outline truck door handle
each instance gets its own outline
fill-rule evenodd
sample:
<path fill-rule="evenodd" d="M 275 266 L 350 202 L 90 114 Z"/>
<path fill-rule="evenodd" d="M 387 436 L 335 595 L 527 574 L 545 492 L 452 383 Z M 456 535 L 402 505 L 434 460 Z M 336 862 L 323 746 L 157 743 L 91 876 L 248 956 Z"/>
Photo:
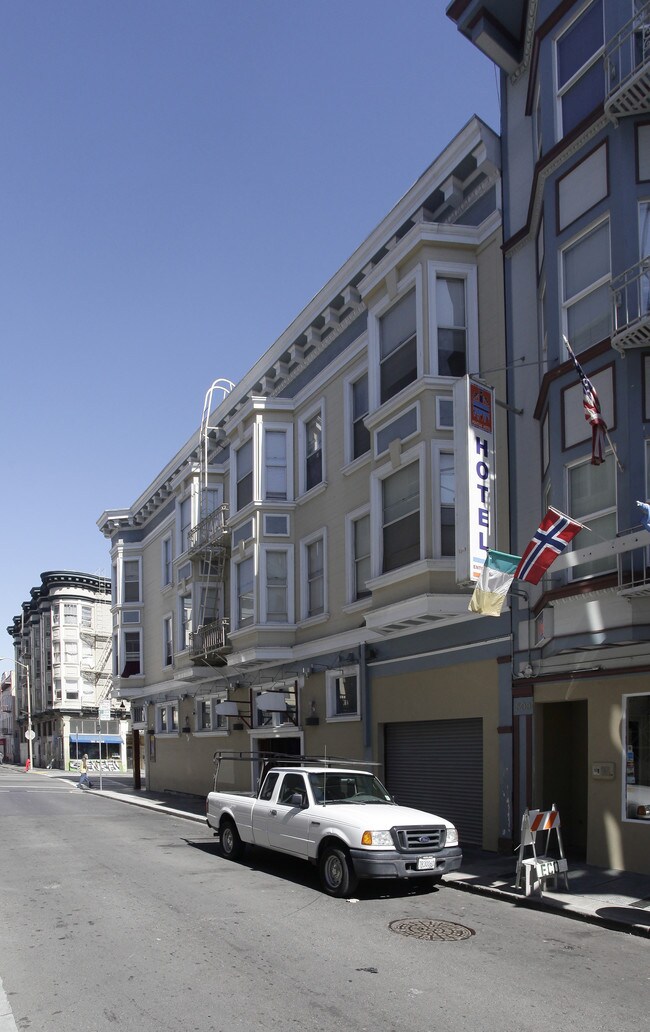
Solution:
<path fill-rule="evenodd" d="M 321 822 L 319 821 L 313 820 L 309 822 L 311 826 L 320 826 Z"/>
<path fill-rule="evenodd" d="M 277 816 L 277 810 L 273 809 L 272 808 L 269 812 L 271 816 Z"/>

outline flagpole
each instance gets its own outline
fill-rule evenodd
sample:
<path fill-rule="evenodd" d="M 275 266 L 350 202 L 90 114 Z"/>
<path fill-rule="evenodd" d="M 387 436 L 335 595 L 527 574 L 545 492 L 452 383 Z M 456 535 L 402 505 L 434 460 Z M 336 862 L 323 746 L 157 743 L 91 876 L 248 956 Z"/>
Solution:
<path fill-rule="evenodd" d="M 601 428 L 614 456 L 615 460 L 620 472 L 624 472 L 624 468 L 619 459 L 616 448 L 611 439 L 608 429 L 604 420 L 600 414 L 600 407 L 598 404 L 598 413 L 602 423 Z M 575 368 L 584 384 L 586 375 L 579 364 L 574 352 L 566 335 L 562 334 L 564 342 Z M 595 389 L 588 378 L 586 382 L 593 394 L 595 395 Z"/>

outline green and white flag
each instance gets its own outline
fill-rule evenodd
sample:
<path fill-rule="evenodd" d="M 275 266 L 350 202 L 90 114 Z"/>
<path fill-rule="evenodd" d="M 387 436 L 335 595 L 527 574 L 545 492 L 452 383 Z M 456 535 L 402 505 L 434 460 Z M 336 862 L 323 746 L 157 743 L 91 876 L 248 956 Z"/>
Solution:
<path fill-rule="evenodd" d="M 496 551 L 490 549 L 468 607 L 471 612 L 498 617 L 502 611 L 506 596 L 514 578 L 514 573 L 520 561 L 519 557 Z"/>

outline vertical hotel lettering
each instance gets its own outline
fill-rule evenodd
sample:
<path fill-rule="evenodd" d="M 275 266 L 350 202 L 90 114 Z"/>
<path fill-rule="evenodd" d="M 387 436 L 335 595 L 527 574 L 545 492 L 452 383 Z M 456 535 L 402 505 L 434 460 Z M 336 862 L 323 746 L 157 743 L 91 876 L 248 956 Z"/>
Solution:
<path fill-rule="evenodd" d="M 456 579 L 459 584 L 473 584 L 478 580 L 489 549 L 495 547 L 494 495 L 495 464 L 494 443 L 494 391 L 490 386 L 466 376 L 457 382 L 454 389 L 455 455 L 456 477 Z"/>

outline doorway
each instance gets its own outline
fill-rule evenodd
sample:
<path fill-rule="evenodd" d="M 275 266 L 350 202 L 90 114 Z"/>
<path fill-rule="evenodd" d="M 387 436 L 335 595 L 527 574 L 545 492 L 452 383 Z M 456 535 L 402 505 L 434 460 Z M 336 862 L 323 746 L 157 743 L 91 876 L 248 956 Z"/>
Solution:
<path fill-rule="evenodd" d="M 569 702 L 540 704 L 539 709 L 542 720 L 542 767 L 540 808 L 549 809 L 553 803 L 560 812 L 562 838 L 567 855 L 578 861 L 585 861 L 587 845 L 588 781 L 588 701 Z"/>

